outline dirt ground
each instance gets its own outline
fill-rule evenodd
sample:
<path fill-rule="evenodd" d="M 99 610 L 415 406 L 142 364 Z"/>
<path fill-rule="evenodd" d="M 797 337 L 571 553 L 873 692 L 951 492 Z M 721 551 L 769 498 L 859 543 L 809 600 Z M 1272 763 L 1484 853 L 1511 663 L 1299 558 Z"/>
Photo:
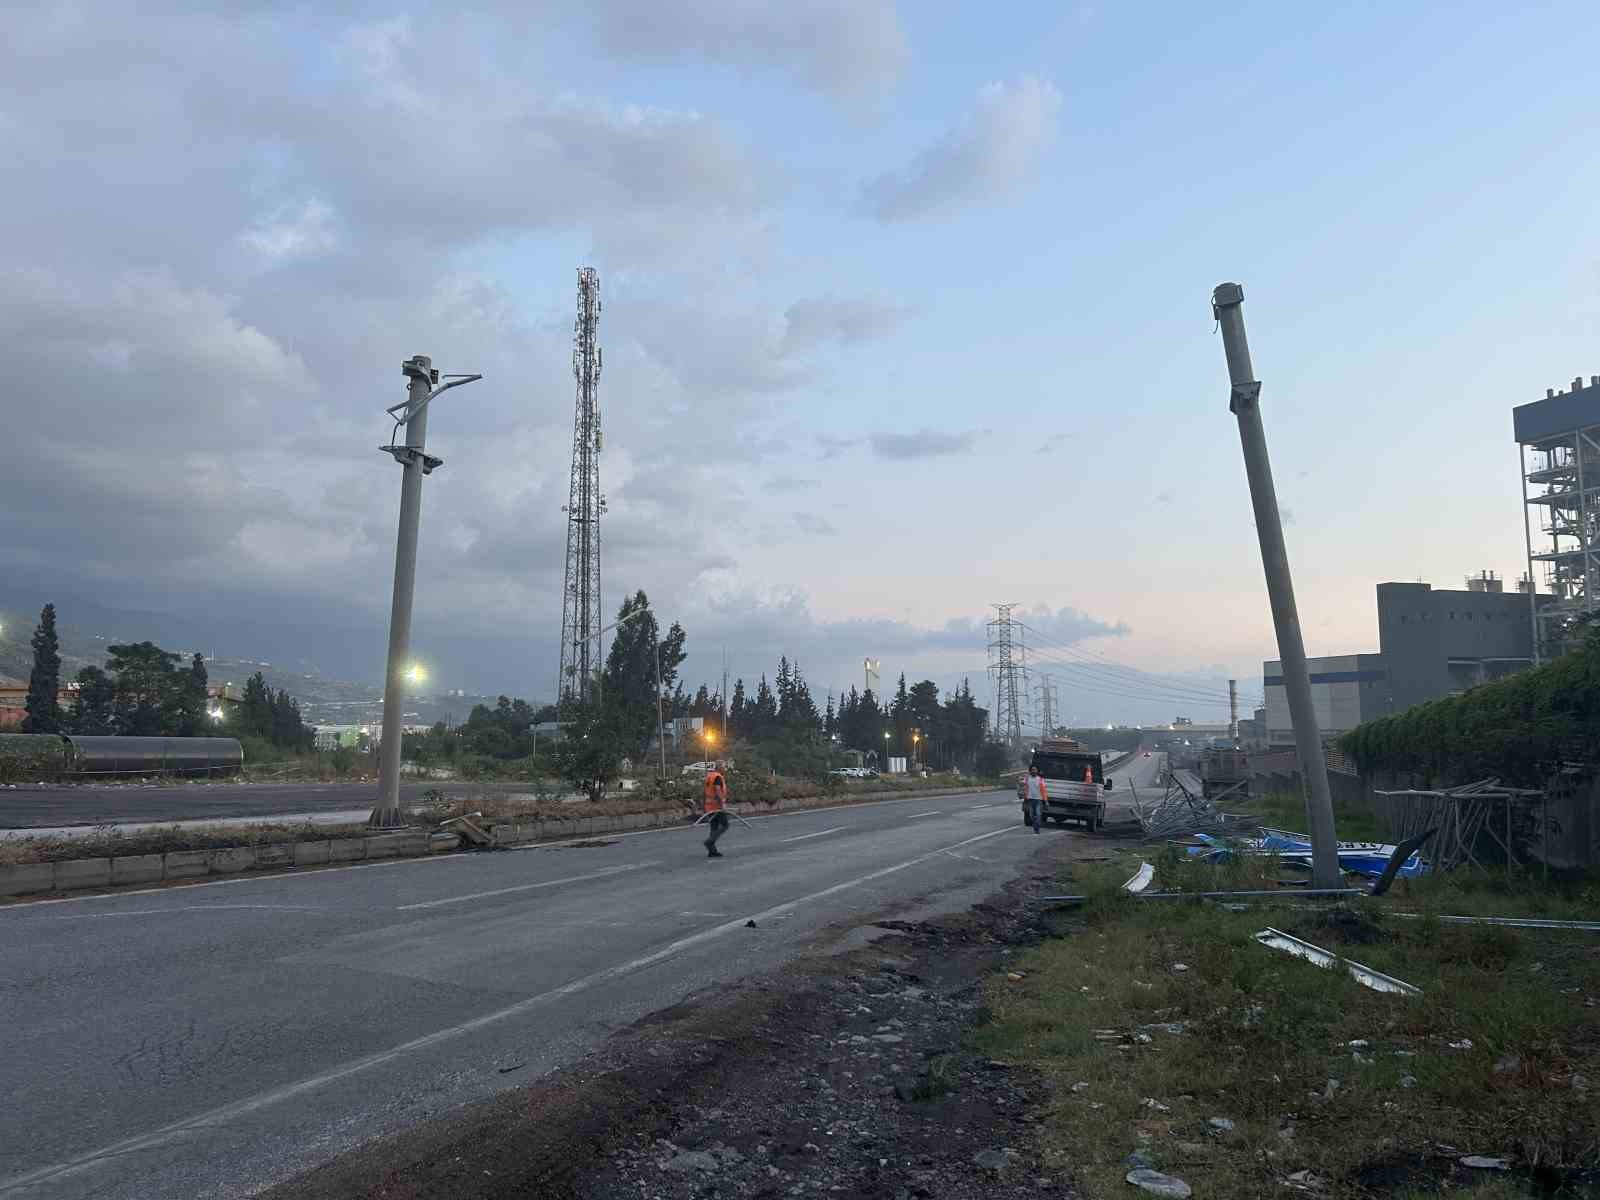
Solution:
<path fill-rule="evenodd" d="M 1035 1126 L 1050 1094 L 1040 1077 L 984 1059 L 967 1048 L 967 1032 L 982 1019 L 981 981 L 1049 932 L 1031 900 L 1068 856 L 1099 852 L 1082 838 L 1056 838 L 1023 876 L 965 914 L 920 924 L 883 917 L 864 946 L 813 954 L 781 970 L 652 1015 L 571 1068 L 346 1156 L 265 1194 L 272 1200 L 468 1200 L 579 1200 L 684 1200 L 818 1196 L 848 1200 L 992 1200 L 1073 1195 L 1069 1179 L 1043 1171 L 1035 1149 Z"/>

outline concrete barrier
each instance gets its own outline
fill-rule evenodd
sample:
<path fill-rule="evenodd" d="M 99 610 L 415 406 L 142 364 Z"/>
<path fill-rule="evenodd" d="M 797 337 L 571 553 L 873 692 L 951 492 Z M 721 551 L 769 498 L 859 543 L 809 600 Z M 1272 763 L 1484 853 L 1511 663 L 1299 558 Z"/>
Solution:
<path fill-rule="evenodd" d="M 295 865 L 294 846 L 293 842 L 267 845 L 259 845 L 255 847 L 255 865 L 257 869 L 273 867 L 291 867 Z"/>
<path fill-rule="evenodd" d="M 111 882 L 115 885 L 140 883 L 158 881 L 164 878 L 164 856 L 160 854 L 115 857 L 111 861 Z"/>
<path fill-rule="evenodd" d="M 254 847 L 245 846 L 218 849 L 207 852 L 207 864 L 211 874 L 230 874 L 249 869 L 255 865 L 256 859 Z"/>
<path fill-rule="evenodd" d="M 346 838 L 344 839 L 331 839 L 329 843 L 331 861 L 336 862 L 358 861 L 365 857 L 366 839 L 362 838 Z"/>
<path fill-rule="evenodd" d="M 296 842 L 293 848 L 293 860 L 295 867 L 322 865 L 329 863 L 331 858 L 331 843 L 328 841 Z"/>
<path fill-rule="evenodd" d="M 53 864 L 54 870 L 53 886 L 57 890 L 68 890 L 82 888 L 109 886 L 111 879 L 111 858 L 95 858 L 60 861 Z"/>
<path fill-rule="evenodd" d="M 54 886 L 54 863 L 33 863 L 0 867 L 0 896 L 20 895 L 51 890 Z"/>
<path fill-rule="evenodd" d="M 174 851 L 163 854 L 163 878 L 174 879 L 202 876 L 208 873 L 207 852 L 202 850 L 194 851 Z"/>
<path fill-rule="evenodd" d="M 420 856 L 460 848 L 461 840 L 456 834 L 413 830 L 399 833 L 319 841 L 168 852 L 164 854 L 84 859 L 0 867 L 0 896 L 19 895 L 240 872 L 260 868 L 304 867 L 365 860 Z M 494 825 L 492 831 L 496 846 L 583 838 L 605 833 L 688 825 L 690 815 L 680 807 L 644 812 Z M 740 815 L 763 816 L 806 809 L 843 807 L 895 798 L 914 800 L 995 790 L 984 786 L 907 792 L 895 791 L 798 798 L 769 804 L 734 803 L 729 808 Z"/>

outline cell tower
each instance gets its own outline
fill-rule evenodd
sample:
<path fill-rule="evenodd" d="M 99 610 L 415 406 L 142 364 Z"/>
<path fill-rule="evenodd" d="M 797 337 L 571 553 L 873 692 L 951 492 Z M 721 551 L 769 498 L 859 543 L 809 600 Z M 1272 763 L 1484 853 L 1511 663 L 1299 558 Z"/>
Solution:
<path fill-rule="evenodd" d="M 998 610 L 998 618 L 988 623 L 989 639 L 989 669 L 995 702 L 994 725 L 995 735 L 1019 753 L 1022 747 L 1023 705 L 1026 699 L 1025 649 L 1020 631 L 1020 623 L 1013 621 L 1010 614 L 1015 604 L 992 605 Z"/>
<path fill-rule="evenodd" d="M 577 384 L 569 502 L 563 509 L 568 519 L 558 696 L 562 699 L 589 700 L 593 692 L 595 676 L 601 664 L 602 621 L 599 518 L 606 513 L 606 497 L 600 492 L 599 465 L 602 437 L 597 387 L 603 361 L 597 338 L 601 308 L 598 273 L 589 266 L 578 270 L 577 318 L 575 324 L 573 369 Z"/>

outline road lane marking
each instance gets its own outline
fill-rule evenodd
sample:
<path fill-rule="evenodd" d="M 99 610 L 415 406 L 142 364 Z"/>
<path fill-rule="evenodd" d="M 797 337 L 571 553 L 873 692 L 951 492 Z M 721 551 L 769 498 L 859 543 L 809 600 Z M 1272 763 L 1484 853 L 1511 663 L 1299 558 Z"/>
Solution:
<path fill-rule="evenodd" d="M 127 1156 L 152 1150 L 202 1130 L 226 1127 L 246 1116 L 403 1057 L 531 1011 L 540 1006 L 618 979 L 746 926 L 747 921 L 762 923 L 789 915 L 798 908 L 932 860 L 952 851 L 992 837 L 1017 833 L 1017 827 L 1007 826 L 825 888 L 745 917 L 739 917 L 680 938 L 644 956 L 590 974 L 498 1010 L 348 1062 L 330 1070 L 173 1123 L 146 1134 L 127 1138 L 71 1159 L 0 1181 L 0 1196 L 71 1176 L 111 1159 L 124 1164 Z"/>
<path fill-rule="evenodd" d="M 942 810 L 932 810 L 924 812 L 910 815 L 905 819 L 917 819 L 923 817 L 935 815 L 939 815 Z"/>
<path fill-rule="evenodd" d="M 610 867 L 580 875 L 541 881 L 452 897 L 397 906 L 397 911 L 409 911 L 435 908 L 482 899 L 607 877 L 660 864 L 658 859 L 648 862 Z"/>
<path fill-rule="evenodd" d="M 837 832 L 846 828 L 845 826 L 841 826 L 803 835 L 782 839 L 780 843 L 787 843 L 814 838 Z"/>
<path fill-rule="evenodd" d="M 49 905 L 82 903 L 156 894 L 168 894 L 179 889 L 271 883 L 277 881 L 316 878 L 347 871 L 379 869 L 441 863 L 466 863 L 471 856 L 461 853 L 443 853 L 426 857 L 393 859 L 384 861 L 308 867 L 201 882 L 172 881 L 174 886 L 108 891 L 91 895 L 32 900 L 18 896 L 0 904 L 0 915 L 28 911 Z M 869 800 L 817 809 L 801 809 L 746 818 L 750 822 L 805 816 L 838 809 L 865 809 L 915 802 L 925 797 L 912 796 L 881 800 Z M 669 825 L 643 830 L 609 832 L 603 835 L 608 840 L 684 831 L 696 827 L 688 825 Z M 543 842 L 507 847 L 515 851 L 555 849 L 595 841 L 599 834 L 557 842 Z"/>
<path fill-rule="evenodd" d="M 101 919 L 141 915 L 151 915 L 192 911 L 243 910 L 260 910 L 290 912 L 320 912 L 325 910 L 311 907 L 261 904 L 218 904 L 214 905 L 185 905 L 154 909 L 126 911 L 122 912 L 69 914 L 50 918 L 56 920 Z"/>

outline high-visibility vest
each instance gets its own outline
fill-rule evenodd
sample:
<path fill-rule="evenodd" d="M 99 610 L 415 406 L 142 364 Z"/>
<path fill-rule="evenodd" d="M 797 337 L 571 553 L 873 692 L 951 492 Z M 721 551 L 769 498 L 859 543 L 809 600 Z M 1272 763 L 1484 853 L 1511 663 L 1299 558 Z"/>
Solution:
<path fill-rule="evenodd" d="M 703 792 L 704 800 L 704 809 L 709 812 L 723 810 L 726 793 L 726 783 L 722 774 L 718 771 L 712 770 L 705 775 Z"/>

